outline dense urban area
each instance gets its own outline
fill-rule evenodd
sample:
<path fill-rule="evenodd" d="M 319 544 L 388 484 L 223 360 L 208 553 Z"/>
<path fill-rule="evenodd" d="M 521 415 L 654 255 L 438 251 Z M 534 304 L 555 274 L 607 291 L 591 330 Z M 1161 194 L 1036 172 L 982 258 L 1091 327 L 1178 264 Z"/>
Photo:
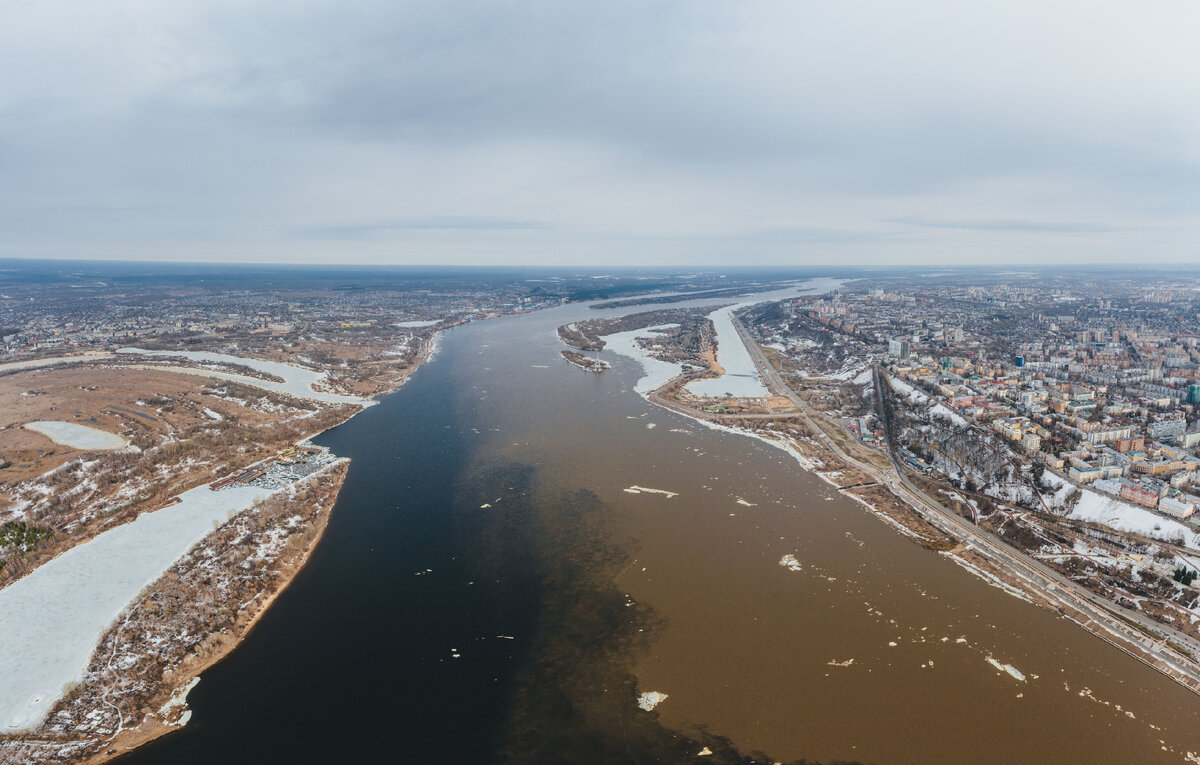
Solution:
<path fill-rule="evenodd" d="M 837 293 L 751 308 L 742 316 L 791 385 L 840 422 L 864 447 L 891 452 L 915 484 L 957 513 L 1103 597 L 1195 636 L 1200 593 L 1191 586 L 1200 568 L 1200 455 L 1200 325 L 1196 279 L 1085 274 L 1001 274 L 969 276 L 960 272 L 907 279 L 853 281 Z"/>

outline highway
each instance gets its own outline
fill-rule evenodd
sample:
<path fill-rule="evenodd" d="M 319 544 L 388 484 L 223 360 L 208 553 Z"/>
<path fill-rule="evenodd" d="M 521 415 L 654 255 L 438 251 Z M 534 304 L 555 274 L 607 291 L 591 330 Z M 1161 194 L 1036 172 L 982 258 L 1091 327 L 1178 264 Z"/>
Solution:
<path fill-rule="evenodd" d="M 955 538 L 962 540 L 1035 586 L 1046 597 L 1078 612 L 1080 622 L 1094 634 L 1171 677 L 1195 692 L 1200 693 L 1200 665 L 1182 657 L 1164 644 L 1167 639 L 1200 656 L 1200 641 L 1137 612 L 1126 609 L 1102 598 L 960 516 L 939 503 L 910 482 L 896 458 L 894 447 L 889 437 L 890 470 L 861 462 L 847 454 L 812 420 L 810 407 L 787 385 L 739 320 L 734 317 L 733 324 L 756 364 L 765 384 L 775 394 L 785 396 L 795 404 L 812 431 L 838 458 L 871 476 L 922 513 L 932 523 Z M 882 374 L 877 365 L 872 367 L 879 415 L 886 429 L 888 424 L 883 405 Z M 1120 611 L 1122 616 L 1163 637 L 1156 641 L 1114 616 L 1110 611 Z M 1141 650 L 1142 655 L 1113 640 L 1113 635 Z"/>

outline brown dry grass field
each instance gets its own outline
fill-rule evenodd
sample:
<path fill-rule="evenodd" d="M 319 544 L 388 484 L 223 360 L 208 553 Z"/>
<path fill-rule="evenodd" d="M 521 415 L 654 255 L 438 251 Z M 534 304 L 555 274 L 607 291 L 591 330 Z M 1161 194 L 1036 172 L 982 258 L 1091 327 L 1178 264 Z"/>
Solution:
<path fill-rule="evenodd" d="M 4 550 L 0 586 L 25 574 L 51 558 L 105 530 L 163 506 L 173 496 L 275 454 L 298 441 L 340 423 L 361 409 L 357 406 L 321 404 L 240 384 L 165 371 L 90 365 L 28 370 L 0 376 L 0 466 L 0 504 L 0 521 L 21 521 L 51 533 L 31 548 Z M 39 419 L 71 422 L 117 434 L 127 440 L 132 448 L 92 451 L 73 449 L 20 426 Z"/>
<path fill-rule="evenodd" d="M 166 433 L 213 420 L 202 411 L 207 408 L 246 425 L 261 425 L 278 418 L 204 393 L 208 381 L 198 376 L 161 371 L 75 366 L 58 369 L 36 369 L 0 376 L 0 461 L 12 462 L 11 466 L 0 470 L 0 508 L 3 502 L 4 488 L 24 479 L 39 475 L 79 455 L 84 451 L 55 443 L 47 437 L 20 427 L 25 423 L 42 420 L 73 422 L 120 435 L 135 430 L 153 442 Z"/>

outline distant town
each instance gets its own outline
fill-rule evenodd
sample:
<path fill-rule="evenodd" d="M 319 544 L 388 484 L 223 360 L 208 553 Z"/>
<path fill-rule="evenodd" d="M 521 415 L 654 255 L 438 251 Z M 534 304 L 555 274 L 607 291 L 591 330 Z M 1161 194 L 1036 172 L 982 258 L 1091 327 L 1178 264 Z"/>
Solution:
<path fill-rule="evenodd" d="M 936 400 L 935 412 L 991 429 L 1028 462 L 1037 461 L 1075 481 L 1161 512 L 1168 517 L 1186 520 L 1196 512 L 1200 497 L 1189 492 L 1200 479 L 1200 411 L 1200 322 L 1195 311 L 1200 294 L 1193 288 L 1112 284 L 1071 288 L 999 284 L 987 286 L 946 286 L 892 290 L 880 287 L 861 293 L 848 292 L 793 306 L 796 323 L 815 332 L 828 331 L 844 337 L 846 357 L 877 361 L 897 378 L 913 384 Z M 855 428 L 866 441 L 881 436 L 876 418 L 867 416 Z"/>

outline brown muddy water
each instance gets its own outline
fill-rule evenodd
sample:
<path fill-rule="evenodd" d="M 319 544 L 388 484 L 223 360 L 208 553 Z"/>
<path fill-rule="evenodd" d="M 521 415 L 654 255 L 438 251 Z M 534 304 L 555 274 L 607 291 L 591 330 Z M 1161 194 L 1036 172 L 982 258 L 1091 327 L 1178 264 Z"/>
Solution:
<path fill-rule="evenodd" d="M 535 314 L 472 324 L 447 332 L 433 361 L 406 387 L 319 440 L 354 459 L 342 497 L 312 562 L 232 657 L 208 673 L 190 697 L 195 714 L 189 727 L 130 759 L 143 762 L 381 761 L 408 762 L 685 762 L 710 746 L 714 761 L 917 763 L 1178 763 L 1200 749 L 1199 698 L 1051 612 L 1016 599 L 896 532 L 769 444 L 712 429 L 647 403 L 632 391 L 640 372 L 635 362 L 603 352 L 615 369 L 598 376 L 561 361 L 556 326 L 603 313 L 569 306 Z M 652 691 L 668 694 L 652 713 L 637 709 L 637 694 Z M 626 493 L 634 485 L 678 494 Z M 1024 676 L 1024 681 L 989 664 L 988 657 Z"/>

